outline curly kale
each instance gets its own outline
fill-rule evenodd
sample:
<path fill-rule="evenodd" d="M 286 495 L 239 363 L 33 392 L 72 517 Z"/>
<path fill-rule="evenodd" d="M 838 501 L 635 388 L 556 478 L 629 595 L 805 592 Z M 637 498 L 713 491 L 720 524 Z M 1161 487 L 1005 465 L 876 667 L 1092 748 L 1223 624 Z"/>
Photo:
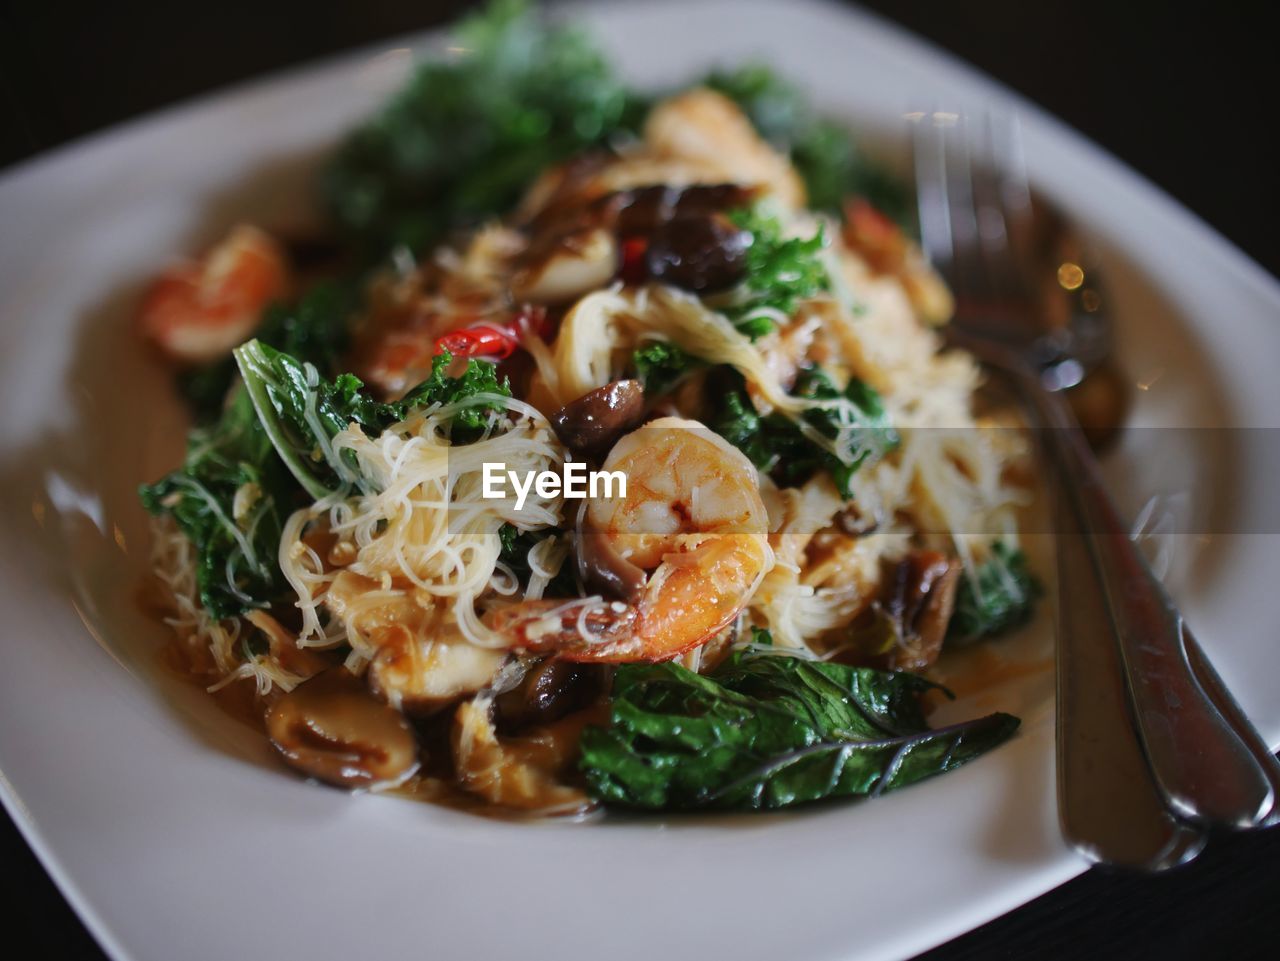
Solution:
<path fill-rule="evenodd" d="M 754 340 L 774 329 L 774 316 L 791 315 L 799 302 L 829 288 L 830 282 L 826 265 L 820 255 L 827 242 L 821 227 L 809 239 L 785 237 L 779 221 L 758 207 L 730 212 L 730 220 L 751 234 L 752 241 L 746 252 L 745 278 L 735 303 L 724 311 L 738 329 Z"/>
<path fill-rule="evenodd" d="M 617 134 L 632 122 L 637 104 L 592 43 L 578 30 L 549 24 L 519 0 L 500 0 L 460 25 L 451 44 L 458 56 L 424 62 L 407 86 L 374 118 L 345 141 L 324 173 L 322 195 L 337 223 L 374 255 L 402 245 L 421 252 L 453 229 L 508 210 L 531 181 L 549 166 Z"/>
<path fill-rule="evenodd" d="M 917 698 L 937 686 L 918 676 L 804 659 L 770 651 L 767 632 L 759 631 L 752 650 L 739 651 L 707 676 L 692 672 L 676 663 L 622 665 L 615 674 L 609 724 L 586 729 L 581 737 L 581 766 L 592 794 L 609 805 L 656 810 L 724 808 L 773 809 L 838 797 L 873 797 L 962 765 L 1009 739 L 1019 725 L 1018 719 L 1002 712 L 932 730 L 925 721 Z"/>
<path fill-rule="evenodd" d="M 648 396 L 656 397 L 666 393 L 687 376 L 696 370 L 705 367 L 705 362 L 691 355 L 674 343 L 667 341 L 652 341 L 635 350 L 632 356 L 632 365 Z"/>
<path fill-rule="evenodd" d="M 461 444 L 477 438 L 486 428 L 493 412 L 504 408 L 496 399 L 510 396 L 509 384 L 497 382 L 494 365 L 471 359 L 460 378 L 446 375 L 453 357 L 446 352 L 434 357 L 431 375 L 399 401 L 391 403 L 377 402 L 362 392 L 363 383 L 349 372 L 329 381 L 319 377 L 314 368 L 255 339 L 235 350 L 236 361 L 261 423 L 274 448 L 303 489 L 317 499 L 353 485 L 368 486 L 358 474 L 352 453 L 334 451 L 331 440 L 351 423 L 359 424 L 369 436 L 376 436 L 417 408 L 472 401 L 452 416 L 450 440 Z"/>
<path fill-rule="evenodd" d="M 296 486 L 275 454 L 246 391 L 237 389 L 217 423 L 190 432 L 184 464 L 158 481 L 139 488 L 140 500 L 151 515 L 169 515 L 193 546 L 196 556 L 196 580 L 201 605 L 215 618 L 231 617 L 250 609 L 267 606 L 280 592 L 283 582 L 276 559 L 284 518 L 298 503 Z"/>
<path fill-rule="evenodd" d="M 361 381 L 347 373 L 327 381 L 310 365 L 254 339 L 234 352 L 243 377 L 216 423 L 191 431 L 184 466 L 138 491 L 148 512 L 172 517 L 197 554 L 197 584 L 202 605 L 215 617 L 228 617 L 268 605 L 281 594 L 283 583 L 276 556 L 285 517 L 300 505 L 354 485 L 369 487 L 369 480 L 360 476 L 354 457 L 333 451 L 332 437 L 354 422 L 373 436 L 407 417 L 412 410 L 437 404 L 464 403 L 449 424 L 451 442 L 464 443 L 479 437 L 510 388 L 498 382 L 492 365 L 472 360 L 459 378 L 445 373 L 451 359 L 446 353 L 434 359 L 432 375 L 398 403 L 380 403 L 363 394 Z"/>
<path fill-rule="evenodd" d="M 948 641 L 961 644 L 1005 632 L 1026 622 L 1041 591 L 1040 585 L 1030 571 L 1024 553 L 1000 541 L 995 541 L 987 560 L 961 581 L 957 593 L 954 611 L 948 629 Z"/>
<path fill-rule="evenodd" d="M 821 370 L 809 367 L 799 375 L 793 395 L 817 401 L 845 400 L 837 406 L 814 406 L 802 415 L 803 420 L 844 454 L 840 457 L 808 434 L 793 420 L 777 412 L 762 416 L 755 409 L 741 376 L 732 371 L 723 373 L 730 386 L 718 401 L 718 412 L 707 425 L 745 453 L 757 467 L 771 474 L 778 482 L 791 487 L 802 483 L 819 470 L 828 470 L 843 496 L 852 497 L 851 482 L 858 469 L 894 449 L 900 439 L 888 421 L 878 394 L 855 377 L 841 393 Z"/>

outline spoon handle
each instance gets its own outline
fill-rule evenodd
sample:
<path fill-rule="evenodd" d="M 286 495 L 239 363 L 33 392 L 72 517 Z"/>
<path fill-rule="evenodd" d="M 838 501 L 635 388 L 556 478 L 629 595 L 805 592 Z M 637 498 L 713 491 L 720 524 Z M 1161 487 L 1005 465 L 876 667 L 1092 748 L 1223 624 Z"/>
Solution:
<path fill-rule="evenodd" d="M 1194 637 L 1130 537 L 1104 487 L 1097 464 L 1064 400 L 1037 387 L 1031 391 L 1045 427 L 1045 441 L 1059 470 L 1062 486 L 1075 502 L 1088 547 L 1105 594 L 1112 635 L 1120 655 L 1135 723 L 1151 771 L 1169 808 L 1182 818 L 1240 828 L 1260 826 L 1269 816 L 1276 800 L 1273 784 L 1280 782 L 1276 759 L 1265 750 L 1260 757 L 1256 746 L 1263 743 L 1236 706 L 1229 720 L 1214 702 L 1232 702 L 1214 673 L 1211 677 L 1213 696 L 1201 684 L 1212 672 L 1197 646 L 1196 661 L 1206 667 L 1199 678 L 1190 660 Z M 1063 603 L 1069 605 L 1078 599 L 1064 596 Z"/>
<path fill-rule="evenodd" d="M 1059 816 L 1064 839 L 1088 859 L 1148 871 L 1165 870 L 1194 858 L 1206 843 L 1205 829 L 1171 816 L 1145 759 L 1142 745 L 1131 719 L 1128 694 L 1118 650 L 1113 640 L 1105 595 L 1076 505 L 1058 472 L 1054 472 L 1055 543 L 1057 559 L 1056 733 Z"/>

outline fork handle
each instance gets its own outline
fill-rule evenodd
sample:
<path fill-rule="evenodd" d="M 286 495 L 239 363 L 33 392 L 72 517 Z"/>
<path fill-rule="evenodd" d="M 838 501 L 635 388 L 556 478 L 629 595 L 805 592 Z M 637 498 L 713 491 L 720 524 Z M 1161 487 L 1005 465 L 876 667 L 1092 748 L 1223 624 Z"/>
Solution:
<path fill-rule="evenodd" d="M 1074 508 L 1105 595 L 1109 624 L 1123 666 L 1133 717 L 1153 777 L 1172 812 L 1192 820 L 1240 828 L 1257 827 L 1266 821 L 1276 803 L 1274 784 L 1280 783 L 1280 767 L 1211 669 L 1185 623 L 1131 538 L 1104 486 L 1098 465 L 1063 397 L 1047 392 L 1022 364 L 1022 382 L 1045 428 L 1045 446 L 1057 464 L 1062 488 Z M 1200 678 L 1213 681 L 1212 694 L 1206 691 Z M 1075 598 L 1061 597 L 1060 604 L 1074 604 Z M 1217 699 L 1230 719 L 1214 704 Z M 1200 667 L 1198 678 L 1191 657 Z"/>

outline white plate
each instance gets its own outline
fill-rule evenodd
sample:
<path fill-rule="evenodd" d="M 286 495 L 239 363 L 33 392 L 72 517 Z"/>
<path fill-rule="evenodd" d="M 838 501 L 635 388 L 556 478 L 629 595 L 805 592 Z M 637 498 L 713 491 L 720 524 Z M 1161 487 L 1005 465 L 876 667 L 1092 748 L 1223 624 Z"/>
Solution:
<path fill-rule="evenodd" d="M 1002 913 L 1084 869 L 1057 837 L 1053 785 L 1051 678 L 1043 671 L 966 700 L 959 710 L 1013 709 L 1025 719 L 1017 740 L 967 768 L 878 801 L 782 816 L 536 825 L 498 823 L 403 801 L 322 790 L 285 774 L 257 739 L 198 692 L 154 669 L 161 633 L 134 608 L 133 593 L 147 548 L 133 486 L 176 461 L 182 422 L 162 376 L 142 359 L 129 333 L 130 310 L 142 281 L 168 256 L 200 247 L 242 216 L 275 225 L 305 216 L 313 159 L 403 78 L 408 52 L 384 49 L 276 77 L 138 122 L 36 160 L 0 179 L 0 474 L 5 505 L 0 540 L 0 607 L 4 612 L 0 685 L 0 794 L 40 857 L 110 954 L 139 961 L 380 957 L 634 959 L 732 956 L 740 960 L 906 957 Z M 1280 291 L 1276 282 L 1191 215 L 1089 143 L 949 58 L 871 18 L 820 4 L 681 2 L 574 9 L 637 83 L 670 86 L 708 66 L 761 56 L 810 87 L 819 104 L 871 131 L 900 131 L 902 112 L 922 102 L 1000 101 L 1021 110 L 1029 168 L 1036 183 L 1087 228 L 1105 255 L 1124 361 L 1139 384 L 1137 424 L 1276 427 L 1280 416 Z M 1271 534 L 1183 538 L 1179 600 L 1241 702 L 1269 737 L 1280 734 L 1273 586 L 1280 545 Z M 1227 506 L 1239 518 L 1269 516 L 1270 475 L 1241 434 L 1217 461 L 1197 441 L 1142 432 L 1110 462 L 1120 498 L 1135 511 L 1152 493 L 1170 495 L 1198 514 Z"/>

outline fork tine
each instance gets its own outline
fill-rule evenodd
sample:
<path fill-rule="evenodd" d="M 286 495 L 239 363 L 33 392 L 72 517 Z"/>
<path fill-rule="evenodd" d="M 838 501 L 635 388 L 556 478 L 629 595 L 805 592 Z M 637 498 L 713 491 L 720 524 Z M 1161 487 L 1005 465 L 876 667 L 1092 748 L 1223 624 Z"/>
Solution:
<path fill-rule="evenodd" d="M 952 235 L 954 272 L 957 278 L 957 296 L 984 299 L 990 295 L 988 277 L 981 247 L 979 213 L 977 202 L 973 152 L 970 145 L 971 130 L 968 118 L 961 112 L 934 111 L 933 121 L 942 141 Z"/>
<path fill-rule="evenodd" d="M 962 306 L 967 306 L 967 322 L 980 326 L 987 334 L 1018 343 L 1010 324 L 1025 324 L 1006 315 L 1010 308 L 1027 303 L 1032 293 L 1023 261 L 1028 252 L 1027 231 L 1029 196 L 1016 120 L 987 110 L 968 116 L 958 111 L 938 109 L 910 114 L 922 243 L 927 256 L 945 278 Z"/>
<path fill-rule="evenodd" d="M 930 263 L 950 282 L 954 282 L 952 233 L 945 161 L 945 146 L 941 135 L 932 122 L 933 111 L 920 110 L 908 115 L 911 121 L 912 150 L 917 192 L 918 216 L 922 248 Z"/>
<path fill-rule="evenodd" d="M 1029 250 L 1030 190 L 1025 171 L 1017 115 L 987 111 L 985 118 L 983 157 L 980 179 L 982 194 L 980 216 L 984 221 L 983 241 L 988 260 L 988 268 L 997 285 L 996 295 L 1014 299 L 1025 299 L 1033 293 L 1028 284 L 1031 266 L 1026 260 Z"/>
<path fill-rule="evenodd" d="M 922 247 L 931 264 L 941 273 L 958 297 L 973 297 L 979 292 L 984 273 L 977 248 L 978 222 L 974 202 L 974 188 L 968 150 L 963 143 L 966 128 L 963 114 L 940 109 L 911 113 L 913 121 L 912 144 L 915 168 Z"/>
<path fill-rule="evenodd" d="M 974 203 L 978 232 L 978 245 L 981 251 L 986 283 L 985 295 L 995 303 L 1019 293 L 1018 272 L 1015 265 L 1005 193 L 1005 178 L 995 131 L 996 120 L 990 111 L 983 113 L 977 145 L 973 147 L 974 162 L 972 171 Z"/>

